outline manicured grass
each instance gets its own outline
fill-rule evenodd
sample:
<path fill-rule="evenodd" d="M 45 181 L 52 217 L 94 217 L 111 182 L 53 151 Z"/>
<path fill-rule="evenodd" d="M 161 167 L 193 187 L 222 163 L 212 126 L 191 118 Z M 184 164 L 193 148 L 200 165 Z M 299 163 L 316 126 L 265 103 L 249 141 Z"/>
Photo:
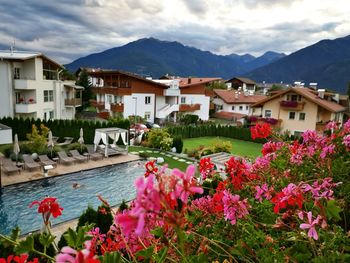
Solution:
<path fill-rule="evenodd" d="M 184 143 L 183 150 L 185 149 L 190 150 L 198 147 L 202 145 L 207 146 L 211 145 L 215 140 L 215 139 L 219 139 L 225 141 L 230 141 L 232 145 L 232 147 L 231 154 L 236 155 L 244 157 L 256 158 L 257 156 L 261 155 L 262 144 L 250 142 L 234 139 L 223 137 L 201 137 L 197 138 L 183 139 Z"/>
<path fill-rule="evenodd" d="M 151 157 L 163 157 L 164 159 L 164 163 L 168 164 L 168 167 L 172 169 L 173 168 L 177 168 L 183 171 L 185 171 L 189 164 L 184 163 L 186 162 L 181 162 L 170 157 L 168 157 L 159 153 L 147 153 L 147 151 L 155 151 L 155 149 L 148 148 L 144 147 L 141 147 L 129 146 L 128 151 L 131 152 L 137 152 L 142 151 L 144 152 Z M 187 161 L 192 161 L 185 158 L 181 158 L 184 159 Z"/>

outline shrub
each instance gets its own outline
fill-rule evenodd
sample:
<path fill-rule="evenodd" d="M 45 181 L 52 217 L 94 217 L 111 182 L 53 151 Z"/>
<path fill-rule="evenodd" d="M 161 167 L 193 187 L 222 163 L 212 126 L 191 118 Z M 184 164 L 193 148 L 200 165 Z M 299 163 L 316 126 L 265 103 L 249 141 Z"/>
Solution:
<path fill-rule="evenodd" d="M 83 144 L 81 145 L 80 143 L 76 142 L 77 143 L 73 143 L 69 145 L 67 149 L 69 150 L 67 151 L 74 150 L 78 150 L 80 154 L 84 154 L 82 153 L 87 152 L 87 148 L 85 144 Z"/>
<path fill-rule="evenodd" d="M 84 225 L 93 223 L 96 224 L 97 220 L 97 211 L 93 208 L 90 206 L 88 206 L 88 207 L 78 219 L 77 230 L 79 226 L 84 226 Z"/>
<path fill-rule="evenodd" d="M 177 136 L 173 138 L 173 142 L 172 147 L 175 147 L 176 148 L 176 152 L 179 153 L 181 153 L 183 148 L 183 141 L 181 137 L 179 136 Z"/>
<path fill-rule="evenodd" d="M 118 211 L 120 211 L 120 212 L 125 210 L 128 209 L 128 206 L 125 200 L 123 199 L 121 204 L 119 206 Z"/>
<path fill-rule="evenodd" d="M 111 213 L 111 209 L 103 204 L 102 205 L 98 207 L 97 215 L 96 220 L 96 227 L 99 227 L 101 232 L 103 233 L 107 233 L 109 229 L 113 222 L 113 217 Z"/>
<path fill-rule="evenodd" d="M 169 150 L 171 147 L 173 142 L 172 139 L 166 129 L 153 129 L 149 131 L 147 136 L 147 140 L 149 147 L 158 149 Z"/>
<path fill-rule="evenodd" d="M 190 114 L 186 114 L 181 117 L 180 122 L 186 125 L 193 124 L 197 124 L 199 118 L 198 115 Z"/>
<path fill-rule="evenodd" d="M 232 146 L 231 142 L 227 141 L 223 141 L 219 139 L 216 139 L 211 145 L 210 147 L 213 153 L 224 152 L 230 153 L 232 148 Z"/>

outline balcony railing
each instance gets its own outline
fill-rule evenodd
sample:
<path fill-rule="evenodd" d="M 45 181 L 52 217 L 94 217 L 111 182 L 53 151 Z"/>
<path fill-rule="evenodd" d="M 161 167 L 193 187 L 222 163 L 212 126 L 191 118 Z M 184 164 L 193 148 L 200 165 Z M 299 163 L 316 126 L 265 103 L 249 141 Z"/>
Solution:
<path fill-rule="evenodd" d="M 15 105 L 15 109 L 16 113 L 32 113 L 37 111 L 38 107 L 37 108 L 37 103 L 33 102 L 34 103 L 19 103 Z"/>
<path fill-rule="evenodd" d="M 251 116 L 247 118 L 251 123 L 252 125 L 259 124 L 267 123 L 271 125 L 273 127 L 280 127 L 282 122 L 282 119 L 266 118 L 259 117 L 253 116 Z"/>
<path fill-rule="evenodd" d="M 65 99 L 65 105 L 68 106 L 81 106 L 82 104 L 82 99 L 80 98 L 76 98 L 72 99 Z"/>
<path fill-rule="evenodd" d="M 281 108 L 287 109 L 290 110 L 300 111 L 304 109 L 304 104 L 305 104 L 304 102 L 290 101 L 281 101 L 280 104 Z"/>
<path fill-rule="evenodd" d="M 89 101 L 91 106 L 94 107 L 99 108 L 97 109 L 102 110 L 106 107 L 105 106 L 104 102 L 98 102 L 95 100 L 91 100 Z"/>
<path fill-rule="evenodd" d="M 192 112 L 198 110 L 200 110 L 201 105 L 199 104 L 180 104 L 179 107 L 179 111 L 182 112 Z"/>
<path fill-rule="evenodd" d="M 91 89 L 94 94 L 110 94 L 118 96 L 129 95 L 131 95 L 131 88 L 125 88 L 107 87 L 95 87 Z"/>
<path fill-rule="evenodd" d="M 124 104 L 120 103 L 116 103 L 118 104 L 111 104 L 111 111 L 114 112 L 124 112 Z"/>

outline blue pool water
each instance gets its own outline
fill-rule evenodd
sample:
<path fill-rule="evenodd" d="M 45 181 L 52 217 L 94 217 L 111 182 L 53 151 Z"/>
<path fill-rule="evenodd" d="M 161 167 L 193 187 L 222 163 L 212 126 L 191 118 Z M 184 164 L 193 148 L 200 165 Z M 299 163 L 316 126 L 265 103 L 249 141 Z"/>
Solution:
<path fill-rule="evenodd" d="M 4 187 L 0 196 L 0 233 L 5 234 L 9 234 L 14 227 L 19 226 L 22 234 L 28 233 L 32 231 L 40 229 L 42 222 L 41 215 L 37 213 L 37 206 L 29 208 L 30 203 L 35 200 L 40 200 L 47 196 L 57 197 L 60 204 L 64 209 L 61 216 L 52 220 L 53 224 L 62 222 L 79 217 L 89 204 L 96 208 L 101 203 L 96 196 L 100 195 L 112 205 L 116 205 L 122 202 L 123 199 L 128 200 L 133 199 L 136 194 L 136 190 L 134 186 L 135 179 L 143 175 L 144 171 L 144 164 L 139 162 L 131 162 L 127 163 L 74 173 L 67 175 Z M 78 188 L 73 188 L 73 183 L 77 183 L 82 186 Z"/>

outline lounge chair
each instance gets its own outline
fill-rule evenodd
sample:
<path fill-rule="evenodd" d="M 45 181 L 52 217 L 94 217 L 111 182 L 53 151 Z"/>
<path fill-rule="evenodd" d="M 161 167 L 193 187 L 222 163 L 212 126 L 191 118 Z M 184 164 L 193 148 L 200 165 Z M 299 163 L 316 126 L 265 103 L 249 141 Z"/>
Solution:
<path fill-rule="evenodd" d="M 88 161 L 88 160 L 87 156 L 84 156 L 80 154 L 77 150 L 70 150 L 70 153 L 74 159 L 80 162 Z"/>
<path fill-rule="evenodd" d="M 41 166 L 41 165 L 33 160 L 32 156 L 28 155 L 24 155 L 22 156 L 24 163 L 24 167 L 28 168 L 29 170 L 39 168 L 40 170 Z"/>
<path fill-rule="evenodd" d="M 44 166 L 51 165 L 55 167 L 56 166 L 57 166 L 56 162 L 55 162 L 50 159 L 49 159 L 47 155 L 39 155 L 39 159 L 42 165 Z"/>
<path fill-rule="evenodd" d="M 1 160 L 2 166 L 2 170 L 7 173 L 16 172 L 20 173 L 21 169 L 22 168 L 17 167 L 10 159 L 2 158 Z"/>
<path fill-rule="evenodd" d="M 115 144 L 112 144 L 110 145 L 111 149 L 115 150 L 117 153 L 123 154 L 127 154 L 128 153 L 128 149 L 127 147 L 129 146 L 121 147 Z"/>
<path fill-rule="evenodd" d="M 101 159 L 103 159 L 103 154 L 94 151 L 93 146 L 89 145 L 88 144 L 87 148 L 90 159 L 96 160 Z"/>
<path fill-rule="evenodd" d="M 65 141 L 61 143 L 56 144 L 60 146 L 66 145 L 69 145 L 71 142 L 72 144 L 72 142 L 74 138 L 72 137 L 64 137 Z"/>
<path fill-rule="evenodd" d="M 60 162 L 61 162 L 65 164 L 70 164 L 75 162 L 75 159 L 71 157 L 67 156 L 66 152 L 65 151 L 61 151 L 57 153 L 59 157 Z"/>

